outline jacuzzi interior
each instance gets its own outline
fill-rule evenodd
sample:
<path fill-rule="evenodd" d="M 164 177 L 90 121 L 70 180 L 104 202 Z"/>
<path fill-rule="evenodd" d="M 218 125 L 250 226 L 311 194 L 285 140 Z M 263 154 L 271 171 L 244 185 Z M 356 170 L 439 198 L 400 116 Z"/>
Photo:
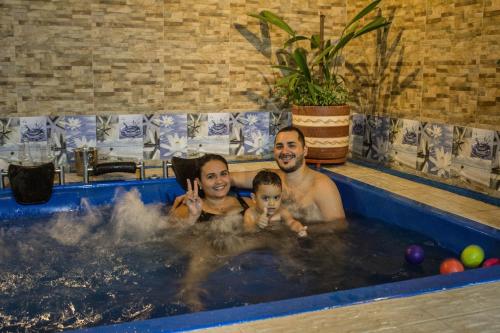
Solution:
<path fill-rule="evenodd" d="M 281 47 L 294 33 L 301 36 L 287 47 L 303 46 L 311 68 L 320 46 L 320 27 L 324 19 L 323 49 L 336 42 L 351 19 L 369 4 L 379 7 L 360 21 L 365 23 L 379 15 L 391 23 L 353 40 L 339 53 L 337 73 L 342 76 L 349 96 L 347 115 L 330 116 L 337 124 L 310 129 L 307 144 L 316 151 L 326 141 L 332 141 L 347 152 L 348 163 L 358 163 L 490 198 L 495 206 L 500 198 L 500 122 L 498 116 L 498 45 L 498 9 L 494 3 L 449 1 L 437 4 L 426 1 L 362 1 L 290 3 L 284 8 L 276 2 L 258 3 L 246 0 L 239 4 L 207 0 L 172 3 L 164 1 L 89 2 L 27 1 L 2 4 L 0 35 L 0 178 L 0 289 L 6 296 L 0 302 L 0 330 L 33 329 L 67 329 L 179 315 L 194 311 L 182 303 L 182 277 L 195 246 L 218 241 L 214 233 L 222 227 L 182 234 L 167 227 L 169 205 L 183 192 L 172 176 L 171 157 L 195 157 L 209 152 L 223 155 L 240 170 L 248 163 L 273 161 L 273 144 L 278 130 L 292 124 L 305 128 L 320 121 L 319 113 L 307 116 L 294 111 L 278 97 L 276 84 L 288 72 L 271 66 L 286 59 Z M 458 258 L 466 245 L 481 245 L 485 259 L 498 257 L 498 229 L 457 217 L 440 220 L 441 212 L 426 206 L 413 206 L 400 198 L 321 169 L 338 184 L 352 230 L 344 234 L 328 231 L 321 233 L 310 226 L 307 240 L 280 234 L 267 235 L 261 248 L 217 259 L 197 290 L 206 311 L 379 285 L 435 276 L 444 258 Z M 421 224 L 414 220 L 406 225 L 389 216 L 374 214 L 377 203 L 365 199 L 372 194 L 383 206 L 387 200 L 397 216 L 405 216 L 407 204 L 428 220 Z M 248 13 L 275 13 L 296 30 L 291 34 Z M 420 264 L 410 264 L 403 256 L 411 244 L 415 262 L 423 249 L 426 259 Z M 335 128 L 333 139 L 324 134 L 327 127 Z M 315 261 L 318 253 L 329 253 L 325 261 Z M 332 162 L 330 155 L 320 158 Z"/>

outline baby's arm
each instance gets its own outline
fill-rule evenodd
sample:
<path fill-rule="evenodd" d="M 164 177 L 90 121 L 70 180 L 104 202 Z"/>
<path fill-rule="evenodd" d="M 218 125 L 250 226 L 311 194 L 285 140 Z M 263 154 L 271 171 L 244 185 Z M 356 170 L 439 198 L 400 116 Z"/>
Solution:
<path fill-rule="evenodd" d="M 269 222 L 269 218 L 267 215 L 267 210 L 265 207 L 263 213 L 259 214 L 255 208 L 251 207 L 246 210 L 244 216 L 244 227 L 245 231 L 249 232 L 253 232 L 257 231 L 257 226 L 262 229 L 266 228 L 268 226 Z"/>
<path fill-rule="evenodd" d="M 285 223 L 290 229 L 291 230 L 297 233 L 299 237 L 307 237 L 307 226 L 303 226 L 300 222 L 293 218 L 291 214 L 286 208 L 282 207 L 280 209 L 280 213 L 281 217 Z"/>

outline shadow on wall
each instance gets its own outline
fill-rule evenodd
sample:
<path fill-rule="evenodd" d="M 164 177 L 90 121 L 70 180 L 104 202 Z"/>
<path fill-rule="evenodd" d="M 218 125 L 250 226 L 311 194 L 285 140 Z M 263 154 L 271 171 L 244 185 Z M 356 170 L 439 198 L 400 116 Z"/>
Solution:
<path fill-rule="evenodd" d="M 258 36 L 249 30 L 243 25 L 236 23 L 233 26 L 255 49 L 268 59 L 269 63 L 272 63 L 272 44 L 268 25 L 263 23 L 260 24 L 260 29 L 261 37 Z M 274 111 L 282 110 L 277 99 L 272 97 L 273 82 L 270 82 L 269 80 L 263 72 L 259 71 L 260 76 L 264 80 L 265 84 L 268 88 L 267 95 L 262 93 L 258 93 L 254 91 L 247 91 L 246 95 L 249 100 L 260 105 L 263 110 Z"/>
<path fill-rule="evenodd" d="M 388 108 L 392 96 L 398 96 L 407 88 L 411 86 L 420 72 L 420 68 L 415 69 L 412 73 L 401 79 L 401 73 L 404 56 L 404 46 L 401 46 L 397 54 L 397 60 L 391 63 L 396 65 L 393 73 L 387 72 L 392 59 L 396 52 L 400 43 L 404 30 L 400 30 L 390 45 L 388 38 L 392 25 L 388 25 L 383 28 L 376 31 L 376 48 L 374 66 L 370 69 L 366 62 L 354 64 L 346 61 L 345 67 L 354 77 L 352 91 L 353 89 L 353 101 L 362 113 L 374 115 L 379 114 L 384 114 Z M 386 17 L 392 22 L 395 15 L 395 9 L 392 9 L 390 13 Z"/>

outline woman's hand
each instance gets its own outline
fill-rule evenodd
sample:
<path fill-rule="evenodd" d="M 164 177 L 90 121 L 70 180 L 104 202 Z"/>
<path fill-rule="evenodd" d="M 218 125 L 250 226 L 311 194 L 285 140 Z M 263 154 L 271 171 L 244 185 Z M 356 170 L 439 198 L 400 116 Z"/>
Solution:
<path fill-rule="evenodd" d="M 193 186 L 191 186 L 191 181 L 187 178 L 187 191 L 183 199 L 183 202 L 188 208 L 190 216 L 198 218 L 201 214 L 202 210 L 202 200 L 199 196 L 198 192 L 199 190 L 198 181 L 194 179 Z"/>

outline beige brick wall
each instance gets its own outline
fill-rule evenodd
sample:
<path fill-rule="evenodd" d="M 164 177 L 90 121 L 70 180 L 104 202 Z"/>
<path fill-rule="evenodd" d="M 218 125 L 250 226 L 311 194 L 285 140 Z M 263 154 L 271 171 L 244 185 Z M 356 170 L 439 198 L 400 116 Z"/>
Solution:
<path fill-rule="evenodd" d="M 327 16 L 326 37 L 337 37 L 347 19 L 368 2 L 347 0 L 327 1 L 201 0 L 136 0 L 82 1 L 76 0 L 50 1 L 0 0 L 0 117 L 13 116 L 61 114 L 144 113 L 185 111 L 214 112 L 268 108 L 269 83 L 274 79 L 269 66 L 271 54 L 280 43 L 279 31 L 272 29 L 270 39 L 263 37 L 258 22 L 245 14 L 268 8 L 285 17 L 292 27 L 305 34 L 317 32 L 320 11 Z M 373 34 L 353 43 L 344 54 L 350 66 L 345 72 L 355 93 L 357 111 L 485 128 L 499 128 L 500 120 L 498 93 L 500 2 L 496 0 L 460 1 L 413 0 L 409 1 L 385 0 L 382 6 L 384 14 L 393 17 L 393 24 L 387 32 L 378 36 L 382 42 L 377 45 L 377 35 Z"/>
<path fill-rule="evenodd" d="M 393 16 L 393 22 L 387 33 L 378 32 L 378 37 L 382 41 L 377 49 L 376 39 L 377 34 L 367 37 L 348 50 L 348 60 L 356 70 L 347 74 L 357 97 L 357 110 L 367 113 L 482 128 L 500 129 L 499 71 L 500 63 L 500 1 L 448 1 L 444 0 L 408 1 L 389 0 L 383 2 L 383 11 L 385 16 Z M 360 8 L 359 2 L 348 1 L 348 12 L 351 16 L 355 10 Z"/>

